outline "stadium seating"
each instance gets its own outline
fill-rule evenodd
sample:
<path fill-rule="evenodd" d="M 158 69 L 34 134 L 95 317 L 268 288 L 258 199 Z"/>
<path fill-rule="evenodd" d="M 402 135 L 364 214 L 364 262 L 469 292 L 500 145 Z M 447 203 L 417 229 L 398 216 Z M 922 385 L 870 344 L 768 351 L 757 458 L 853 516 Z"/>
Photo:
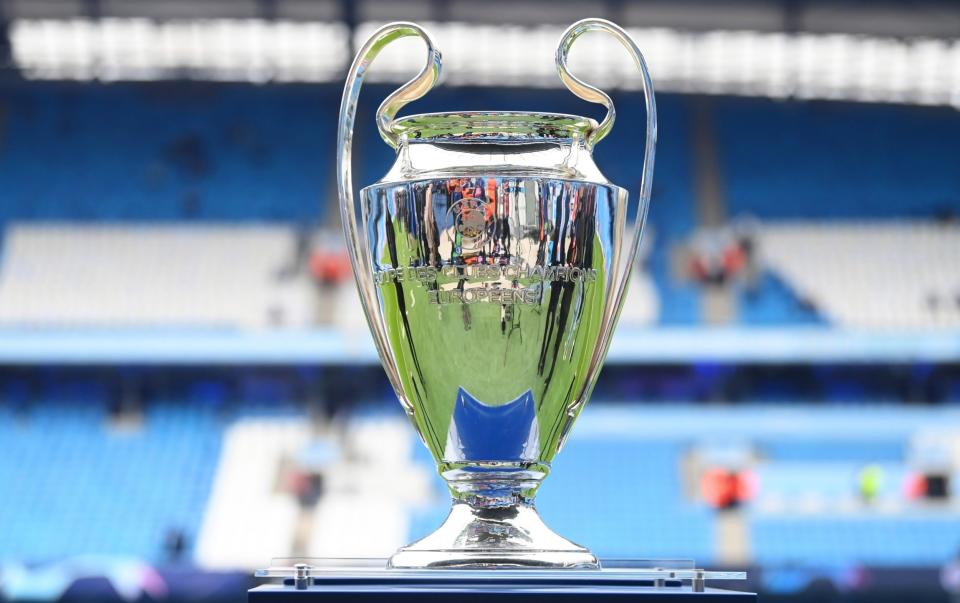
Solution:
<path fill-rule="evenodd" d="M 240 420 L 225 433 L 223 449 L 208 504 L 201 514 L 203 522 L 197 541 L 196 560 L 202 567 L 225 569 L 261 566 L 270 561 L 263 556 L 285 556 L 292 552 L 299 516 L 299 508 L 292 494 L 282 491 L 281 472 L 284 461 L 307 442 L 309 426 L 303 421 L 288 417 L 251 417 Z"/>
<path fill-rule="evenodd" d="M 706 562 L 715 558 L 713 514 L 702 502 L 688 499 L 681 485 L 681 457 L 685 446 L 679 441 L 643 441 L 635 438 L 578 436 L 574 430 L 571 440 L 555 463 L 554 470 L 544 485 L 538 501 L 544 518 L 552 528 L 575 541 L 589 546 L 600 555 L 614 558 L 640 555 L 651 558 L 691 558 Z"/>
<path fill-rule="evenodd" d="M 93 390 L 70 388 L 47 392 L 47 402 L 33 406 L 8 398 L 0 407 L 0 432 L 5 454 L 0 457 L 0 479 L 18 487 L 18 496 L 0 498 L 0 558 L 42 562 L 84 553 L 128 555 L 162 563 L 169 556 L 163 542 L 172 529 L 185 535 L 188 554 L 202 567 L 221 569 L 258 567 L 270 556 L 299 555 L 382 555 L 437 528 L 447 511 L 448 497 L 431 459 L 396 406 L 371 405 L 351 412 L 339 425 L 311 423 L 296 405 L 237 401 L 224 405 L 168 400 L 149 403 L 140 423 L 116 422 Z M 916 446 L 933 420 L 941 426 L 957 425 L 955 409 L 930 412 L 893 407 L 836 408 L 744 406 L 733 409 L 703 409 L 697 421 L 682 407 L 599 404 L 584 414 L 539 494 L 538 505 L 549 526 L 605 556 L 692 557 L 705 564 L 726 559 L 717 514 L 699 495 L 697 473 L 709 459 L 704 445 L 747 444 L 756 491 L 740 513 L 750 559 L 769 564 L 838 564 L 917 565 L 943 562 L 960 544 L 955 504 L 912 502 L 904 495 L 905 478 L 925 458 Z M 300 466 L 322 467 L 323 487 L 316 507 L 300 507 L 290 483 L 291 469 Z M 872 502 L 861 501 L 857 476 L 869 465 L 884 475 Z"/>
<path fill-rule="evenodd" d="M 751 516 L 752 552 L 757 562 L 774 565 L 802 564 L 808 566 L 830 566 L 840 564 L 853 564 L 907 566 L 939 565 L 956 555 L 960 541 L 960 529 L 954 511 L 943 510 L 892 518 L 879 514 L 858 515 L 850 514 L 808 517 L 766 517 L 762 515 Z"/>
<path fill-rule="evenodd" d="M 446 501 L 432 465 L 415 463 L 414 447 L 421 447 L 407 421 L 388 413 L 375 413 L 365 417 L 355 417 L 343 443 L 341 457 L 328 464 L 324 472 L 324 495 L 314 514 L 307 547 L 311 555 L 334 557 L 385 557 L 412 540 L 411 520 L 422 508 L 435 508 Z"/>
<path fill-rule="evenodd" d="M 781 325 L 822 325 L 827 321 L 806 301 L 801 299 L 794 288 L 789 285 L 775 272 L 765 266 L 761 272 L 757 282 L 748 287 L 739 287 L 737 294 L 738 321 L 745 325 L 770 327 Z"/>
<path fill-rule="evenodd" d="M 958 328 L 960 324 L 960 226 L 929 223 L 888 222 L 845 224 L 801 223 L 764 223 L 758 230 L 758 246 L 762 263 L 792 285 L 796 292 L 834 324 L 847 327 L 873 327 Z"/>
<path fill-rule="evenodd" d="M 837 437 L 821 438 L 807 437 L 803 439 L 772 438 L 768 440 L 761 440 L 759 453 L 765 458 L 781 462 L 791 462 L 808 463 L 822 461 L 857 463 L 903 462 L 906 457 L 906 442 L 901 435 L 891 437 L 877 436 L 867 436 L 862 439 L 851 437 L 841 438 Z"/>
<path fill-rule="evenodd" d="M 729 217 L 751 216 L 763 220 L 803 219 L 811 220 L 863 218 L 929 220 L 935 217 L 960 213 L 960 172 L 956 168 L 956 142 L 960 137 L 960 123 L 953 109 L 880 105 L 853 105 L 838 103 L 788 103 L 758 99 L 721 99 L 716 102 L 715 124 L 725 184 L 724 194 Z"/>
<path fill-rule="evenodd" d="M 839 461 L 831 453 L 833 446 L 820 442 L 804 442 L 808 447 L 821 449 L 821 460 L 817 462 L 786 462 L 769 458 L 756 470 L 756 477 L 759 487 L 758 506 L 769 509 L 780 508 L 795 504 L 799 507 L 822 506 L 838 508 L 855 502 L 859 494 L 858 478 L 865 466 L 877 468 L 885 477 L 876 497 L 886 499 L 900 499 L 905 474 L 903 460 L 878 464 L 874 458 L 865 455 L 859 462 Z M 842 458 L 842 444 L 840 444 L 838 457 Z M 798 511 L 794 507 L 791 512 Z"/>
<path fill-rule="evenodd" d="M 659 299 L 656 309 L 657 323 L 665 325 L 688 325 L 701 323 L 700 293 L 696 285 L 679 277 L 674 271 L 673 252 L 693 232 L 696 222 L 695 213 L 694 168 L 688 142 L 692 139 L 690 110 L 688 101 L 668 97 L 662 102 L 658 96 L 659 139 L 656 154 L 654 185 L 645 236 L 648 253 L 644 265 L 655 284 Z M 606 141 L 597 147 L 596 156 L 597 162 L 612 181 L 629 188 L 634 196 L 638 190 L 637 136 L 627 136 L 613 139 L 605 150 Z M 618 127 L 634 133 L 637 129 L 632 123 L 618 123 Z"/>
<path fill-rule="evenodd" d="M 8 228 L 0 280 L 0 324 L 9 326 L 84 327 L 164 327 L 238 328 L 305 326 L 311 323 L 311 288 L 305 274 L 288 274 L 295 258 L 295 234 L 290 228 L 278 226 L 208 225 L 179 226 L 165 225 L 48 225 L 20 224 Z"/>
<path fill-rule="evenodd" d="M 0 165 L 0 190 L 4 190 L 4 203 L 0 205 L 0 223 L 15 220 L 202 220 L 318 222 L 323 200 L 332 190 L 334 135 L 318 107 L 335 104 L 339 94 L 334 88 L 305 88 L 212 87 L 200 84 L 184 87 L 68 86 L 5 89 L 6 119 Z"/>
<path fill-rule="evenodd" d="M 749 325 L 826 323 L 858 327 L 944 327 L 957 325 L 956 283 L 942 273 L 934 274 L 938 266 L 956 275 L 947 246 L 957 247 L 956 239 L 941 239 L 938 255 L 921 256 L 916 244 L 933 253 L 933 219 L 955 219 L 960 213 L 960 176 L 954 165 L 955 141 L 960 133 L 960 126 L 948 109 L 814 103 L 787 103 L 756 99 L 721 99 L 712 104 L 724 184 L 722 194 L 729 218 L 754 218 L 765 222 L 763 238 L 769 272 L 749 295 L 738 295 L 739 321 Z M 770 223 L 776 225 L 777 238 L 795 224 L 799 229 L 789 250 L 771 240 Z M 867 239 L 858 235 L 863 229 L 880 228 L 890 235 Z M 828 246 L 816 234 L 844 241 L 845 247 Z M 852 221 L 868 219 L 881 221 L 875 225 Z"/>
<path fill-rule="evenodd" d="M 221 222 L 282 222 L 294 227 L 311 227 L 336 208 L 325 202 L 335 196 L 332 119 L 326 109 L 334 107 L 340 91 L 336 86 L 254 88 L 197 86 L 192 87 L 144 89 L 123 86 L 18 88 L 3 91 L 7 123 L 0 160 L 0 190 L 4 190 L 4 202 L 0 208 L 0 226 L 24 221 Z M 700 319 L 696 287 L 678 281 L 670 268 L 670 249 L 693 229 L 692 170 L 686 147 L 688 118 L 685 100 L 667 95 L 660 100 L 661 129 L 674 133 L 658 144 L 658 166 L 649 218 L 650 240 L 656 242 L 649 252 L 648 268 L 656 280 L 657 301 L 652 288 L 638 286 L 624 314 L 626 321 L 638 325 L 656 321 L 672 324 L 692 324 Z M 615 133 L 597 148 L 597 161 L 611 180 L 636 192 L 639 185 L 637 133 L 642 116 L 622 111 Z M 358 122 L 356 183 L 371 183 L 385 173 L 393 152 L 381 141 L 371 119 Z M 439 89 L 418 104 L 417 111 L 503 106 L 503 98 L 460 89 Z M 518 91 L 505 108 L 589 112 L 591 108 L 567 93 Z M 377 100 L 387 89 L 374 86 L 364 98 L 361 110 L 372 116 Z"/>
<path fill-rule="evenodd" d="M 212 86 L 198 84 L 184 87 L 81 86 L 11 87 L 4 90 L 5 129 L 0 160 L 0 224 L 7 226 L 19 221 L 230 222 L 280 222 L 295 228 L 312 227 L 335 211 L 332 118 L 339 92 L 337 86 L 287 87 Z M 783 220 L 890 219 L 918 221 L 954 217 L 960 212 L 959 183 L 950 145 L 960 134 L 947 109 L 779 102 L 755 99 L 719 99 L 711 103 L 726 216 L 749 217 L 786 226 Z M 737 321 L 750 326 L 830 324 L 877 327 L 943 327 L 957 324 L 956 292 L 948 277 L 934 273 L 936 292 L 906 261 L 911 257 L 928 267 L 935 263 L 905 252 L 902 267 L 910 280 L 898 288 L 898 300 L 885 307 L 864 301 L 886 296 L 862 278 L 836 277 L 848 285 L 841 291 L 829 278 L 836 270 L 820 270 L 815 259 L 788 249 L 786 259 L 774 257 L 756 286 L 736 293 Z M 695 230 L 692 106 L 689 97 L 658 96 L 660 133 L 644 265 L 655 286 L 638 286 L 627 302 L 625 324 L 687 325 L 702 322 L 699 287 L 678 275 L 675 251 Z M 508 96 L 474 89 L 440 88 L 417 103 L 416 112 L 464 108 L 551 110 L 590 114 L 593 108 L 560 91 L 515 90 Z M 596 161 L 611 180 L 636 192 L 639 184 L 638 145 L 642 115 L 623 110 L 612 135 L 595 148 Z M 393 151 L 382 143 L 371 119 L 360 120 L 357 130 L 356 184 L 371 183 L 386 171 Z M 868 270 L 879 271 L 878 250 L 906 241 L 847 238 Z M 272 319 L 225 318 L 226 322 L 263 325 L 277 319 L 292 324 L 315 318 L 311 309 L 271 312 Z M 303 287 L 277 287 L 276 297 L 313 308 Z M 362 99 L 361 114 L 371 115 L 388 87 L 372 86 Z M 824 307 L 809 289 L 811 280 L 836 293 Z M 620 93 L 615 100 L 622 107 L 634 107 L 635 96 Z M 38 305 L 36 312 L 55 322 L 68 317 L 49 314 Z M 838 308 L 845 303 L 862 311 Z"/>
<path fill-rule="evenodd" d="M 0 480 L 17 494 L 0 496 L 0 558 L 34 562 L 49 561 L 80 554 L 128 555 L 159 562 L 165 561 L 164 540 L 173 529 L 185 535 L 188 557 L 201 526 L 203 510 L 213 481 L 220 444 L 220 433 L 214 417 L 200 408 L 170 404 L 148 409 L 140 427 L 126 428 L 108 427 L 106 405 L 90 399 L 65 399 L 58 402 L 50 401 L 16 413 L 7 405 L 0 406 L 0 437 L 3 453 L 0 457 Z"/>
<path fill-rule="evenodd" d="M 168 82 L 36 81 L 56 74 L 12 68 L 0 73 L 0 599 L 52 600 L 75 586 L 115 591 L 121 599 L 239 599 L 254 569 L 278 557 L 382 557 L 436 529 L 450 509 L 449 492 L 379 370 L 340 234 L 335 152 L 341 84 L 189 82 L 205 73 L 186 70 Z M 750 570 L 748 589 L 775 600 L 922 600 L 913 578 L 937 600 L 956 585 L 960 550 L 960 175 L 957 107 L 805 100 L 810 51 L 782 83 L 739 92 L 790 96 L 781 100 L 726 96 L 722 85 L 705 94 L 658 93 L 659 137 L 647 228 L 608 361 L 591 403 L 557 457 L 536 501 L 548 527 L 606 558 L 694 559 L 699 567 Z M 554 111 L 600 118 L 603 110 L 561 89 L 487 87 L 468 69 L 401 112 L 496 110 Z M 641 176 L 642 102 L 636 89 L 616 91 L 617 124 L 592 153 L 610 181 L 630 190 L 631 219 Z M 378 181 L 396 157 L 377 130 L 373 112 L 395 85 L 381 84 L 381 58 L 364 90 L 354 137 L 353 170 L 356 188 Z M 849 44 L 874 45 L 877 57 L 912 58 L 929 67 L 946 56 L 949 39 L 870 40 L 838 34 L 787 33 L 808 50 L 829 46 L 837 61 L 814 61 L 819 74 L 838 74 Z M 904 61 L 879 61 L 889 66 L 880 88 L 923 88 L 954 77 L 942 69 L 904 69 Z M 64 24 L 80 32 L 102 25 L 109 46 L 118 2 L 52 2 L 91 16 Z M 0 27 L 15 37 L 54 31 L 21 2 L 0 3 Z M 282 29 L 310 2 L 248 2 L 258 22 Z M 756 58 L 737 51 L 720 31 L 714 58 L 736 71 Z M 857 13 L 834 5 L 817 17 L 828 31 L 835 13 Z M 816 94 L 847 93 L 837 78 Z M 759 36 L 776 47 L 784 36 L 769 31 Z M 361 22 L 384 7 L 363 5 Z M 802 14 L 804 1 L 787 3 L 790 13 Z M 636 12 L 625 1 L 602 8 Z M 677 55 L 689 72 L 704 66 Z M 200 27 L 234 30 L 212 20 Z"/>

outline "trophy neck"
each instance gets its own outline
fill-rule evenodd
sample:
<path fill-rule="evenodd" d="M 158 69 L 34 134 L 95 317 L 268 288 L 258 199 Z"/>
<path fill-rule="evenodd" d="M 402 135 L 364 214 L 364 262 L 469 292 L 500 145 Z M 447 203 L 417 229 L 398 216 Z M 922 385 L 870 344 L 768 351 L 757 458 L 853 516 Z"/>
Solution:
<path fill-rule="evenodd" d="M 379 183 L 406 182 L 430 178 L 460 178 L 500 176 L 578 180 L 601 184 L 610 184 L 606 178 L 595 164 L 591 154 L 583 142 L 555 141 L 539 141 L 509 142 L 483 140 L 455 142 L 417 141 L 404 141 L 400 145 L 395 163 Z"/>
<path fill-rule="evenodd" d="M 490 174 L 563 178 L 609 183 L 593 161 L 589 137 L 597 126 L 596 122 L 588 118 L 558 114 L 469 112 L 419 115 L 399 120 L 393 127 L 399 141 L 396 163 L 380 182 L 408 181 L 426 177 L 466 177 Z"/>

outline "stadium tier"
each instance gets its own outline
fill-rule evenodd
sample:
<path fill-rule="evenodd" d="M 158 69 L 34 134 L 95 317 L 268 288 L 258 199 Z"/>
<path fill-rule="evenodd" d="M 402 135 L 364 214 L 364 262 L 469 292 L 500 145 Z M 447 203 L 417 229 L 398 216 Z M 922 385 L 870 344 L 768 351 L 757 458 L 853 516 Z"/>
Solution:
<path fill-rule="evenodd" d="M 960 133 L 960 123 L 953 109 L 916 108 L 908 109 L 889 106 L 853 105 L 820 102 L 786 103 L 753 99 L 724 99 L 718 103 L 713 117 L 724 178 L 723 192 L 730 217 L 746 215 L 772 220 L 795 219 L 911 219 L 924 221 L 957 215 L 960 206 L 960 176 L 954 164 Z"/>
<path fill-rule="evenodd" d="M 331 267 L 310 257 L 317 250 L 311 232 L 336 212 L 329 114 L 335 113 L 337 92 L 333 87 L 167 86 L 48 86 L 4 89 L 1 103 L 6 124 L 0 157 L 0 221 L 5 228 L 0 315 L 5 325 L 261 327 L 325 324 L 363 325 L 356 313 L 334 310 L 354 306 L 351 290 L 312 289 L 309 278 L 326 278 Z M 934 328 L 960 325 L 957 217 L 960 195 L 951 146 L 960 135 L 950 109 L 695 98 L 661 95 L 657 169 L 641 270 L 623 316 L 628 325 L 828 325 L 877 328 Z M 488 90 L 442 89 L 416 105 L 416 110 L 550 107 L 559 111 L 583 112 L 583 103 L 558 92 L 518 90 L 500 96 Z M 612 181 L 636 190 L 638 116 L 625 109 L 612 136 L 597 147 L 597 161 Z M 385 171 L 391 154 L 371 123 L 358 123 L 358 182 L 372 182 Z M 245 238 L 219 244 L 209 228 L 248 222 Z M 71 279 L 89 279 L 90 287 L 69 286 Z M 371 112 L 379 87 L 364 100 Z M 244 300 L 230 292 L 230 286 L 250 293 Z M 866 142 L 875 153 L 858 152 Z"/>
<path fill-rule="evenodd" d="M 356 556 L 383 555 L 438 525 L 446 511 L 446 496 L 430 459 L 397 410 L 376 405 L 352 411 L 340 426 L 309 419 L 297 406 L 163 401 L 147 405 L 139 419 L 122 421 L 102 403 L 74 389 L 73 397 L 27 406 L 0 405 L 0 431 L 4 444 L 0 474 L 5 483 L 18 483 L 18 495 L 0 500 L 0 558 L 39 562 L 92 553 L 136 557 L 155 562 L 191 560 L 210 569 L 254 568 L 270 555 Z M 584 415 L 542 489 L 539 505 L 548 524 L 606 556 L 693 557 L 705 563 L 916 566 L 943 563 L 960 548 L 956 497 L 926 497 L 912 485 L 918 475 L 945 473 L 956 488 L 960 416 L 955 409 L 927 410 L 888 406 L 857 407 L 757 406 L 702 410 L 694 420 L 681 405 L 642 406 L 597 402 Z M 708 477 L 720 468 L 743 476 L 742 498 L 735 504 L 716 496 Z M 743 541 L 728 538 L 731 529 L 740 534 Z"/>
<path fill-rule="evenodd" d="M 757 238 L 763 265 L 787 282 L 830 323 L 852 327 L 958 328 L 960 324 L 960 226 L 927 222 L 862 222 L 851 225 L 803 223 L 767 223 L 761 228 Z"/>
<path fill-rule="evenodd" d="M 333 126 L 340 90 L 332 85 L 1 83 L 0 91 L 0 484 L 16 484 L 16 496 L 0 496 L 0 598 L 4 571 L 95 555 L 212 572 L 246 571 L 282 556 L 384 556 L 439 525 L 450 503 L 435 466 L 403 417 L 376 364 L 338 228 Z M 959 133 L 955 110 L 660 94 L 660 138 L 648 230 L 596 399 L 584 413 L 539 494 L 539 508 L 550 527 L 606 557 L 694 558 L 702 565 L 764 568 L 823 567 L 837 575 L 861 566 L 929 572 L 955 559 L 960 551 L 960 417 L 954 404 L 960 397 L 960 177 L 954 166 Z M 411 112 L 481 108 L 594 113 L 579 100 L 552 90 L 443 88 L 410 107 Z M 620 91 L 617 128 L 596 149 L 597 162 L 611 181 L 637 192 L 640 118 L 633 93 Z M 369 184 L 385 173 L 393 155 L 369 118 L 357 125 L 356 181 Z M 373 85 L 360 112 L 370 116 L 389 88 Z M 62 374 L 90 377 L 75 384 Z"/>
<path fill-rule="evenodd" d="M 332 106 L 336 97 L 331 90 L 276 91 L 258 88 L 203 90 L 161 89 L 121 86 L 96 87 L 55 85 L 51 87 L 5 89 L 0 102 L 5 121 L 0 168 L 0 187 L 5 192 L 0 217 L 5 223 L 14 220 L 92 221 L 97 220 L 224 220 L 317 221 L 322 197 L 332 169 L 333 133 L 323 126 L 321 106 Z"/>
<path fill-rule="evenodd" d="M 289 266 L 296 253 L 296 233 L 290 227 L 227 225 L 162 226 L 141 224 L 107 225 L 35 225 L 21 223 L 7 229 L 5 259 L 0 277 L 0 325 L 36 327 L 104 327 L 247 328 L 309 326 L 313 317 L 310 305 L 312 290 L 307 275 L 294 273 Z"/>
<path fill-rule="evenodd" d="M 508 500 L 485 480 L 491 460 L 535 471 L 536 458 L 559 448 L 535 500 L 547 526 L 596 553 L 608 570 L 627 558 L 667 567 L 692 558 L 697 568 L 748 571 L 748 581 L 707 585 L 756 592 L 765 603 L 960 603 L 960 4 L 955 0 L 682 0 L 429 0 L 0 0 L 0 601 L 237 603 L 255 583 L 251 570 L 307 557 L 366 559 L 373 565 L 441 526 L 450 510 L 451 494 L 411 420 L 476 499 Z M 337 157 L 338 117 L 351 57 L 374 29 L 391 20 L 414 21 L 430 31 L 444 55 L 440 83 L 398 115 L 468 111 L 558 113 L 602 119 L 604 109 L 564 90 L 553 59 L 563 29 L 586 16 L 619 22 L 641 49 L 656 91 L 658 133 L 649 214 L 609 352 L 578 334 L 604 330 L 590 314 L 570 272 L 550 286 L 550 305 L 513 306 L 484 290 L 488 305 L 425 306 L 405 280 L 387 285 L 386 345 L 398 355 L 392 387 L 362 311 L 341 226 Z M 449 147 L 486 129 L 428 142 L 458 160 L 430 173 L 457 193 L 427 196 L 428 212 L 398 198 L 377 262 L 403 266 L 422 228 L 421 247 L 437 244 L 438 211 L 448 211 L 451 250 L 471 237 L 521 263 L 593 262 L 601 285 L 612 271 L 597 257 L 615 237 L 620 212 L 600 203 L 595 217 L 574 186 L 587 151 L 610 182 L 629 190 L 628 220 L 636 220 L 647 115 L 636 64 L 615 39 L 589 32 L 569 55 L 570 73 L 609 93 L 617 111 L 610 134 L 548 167 L 563 193 L 550 200 L 560 219 L 533 211 L 542 189 L 489 179 L 472 194 L 460 177 L 477 158 Z M 374 120 L 380 104 L 423 66 L 423 41 L 409 37 L 387 47 L 364 72 L 351 145 L 355 188 L 377 182 L 397 159 Z M 547 361 L 580 356 L 604 363 L 582 415 Z M 518 148 L 512 135 L 484 148 L 484 162 L 534 170 L 526 155 L 553 156 L 548 138 Z M 479 198 L 511 219 L 467 224 L 461 193 Z M 471 523 L 458 542 L 516 535 Z M 525 419 L 511 422 L 498 401 L 518 396 Z M 521 364 L 543 385 L 514 393 Z M 457 380 L 460 408 L 447 413 L 445 383 Z M 511 247 L 539 237 L 538 255 L 511 255 Z M 495 591 L 472 576 L 468 588 L 493 601 Z M 399 390 L 420 402 L 408 416 L 397 400 Z M 553 439 L 566 414 L 577 419 L 565 438 Z M 523 451 L 506 461 L 502 450 L 512 438 Z M 561 376 L 579 384 L 586 360 Z M 412 162 L 390 173 L 421 178 Z M 433 345 L 456 331 L 464 345 Z M 455 261 L 491 261 L 485 251 Z"/>
<path fill-rule="evenodd" d="M 0 479 L 17 490 L 0 498 L 0 560 L 46 562 L 82 555 L 115 555 L 161 562 L 176 558 L 164 546 L 174 534 L 197 534 L 210 491 L 220 447 L 221 431 L 214 416 L 200 408 L 171 404 L 149 408 L 138 425 L 109 425 L 106 402 L 81 396 L 59 400 L 46 400 L 44 404 L 14 412 L 7 403 L 0 405 L 0 439 L 4 451 L 0 463 Z"/>

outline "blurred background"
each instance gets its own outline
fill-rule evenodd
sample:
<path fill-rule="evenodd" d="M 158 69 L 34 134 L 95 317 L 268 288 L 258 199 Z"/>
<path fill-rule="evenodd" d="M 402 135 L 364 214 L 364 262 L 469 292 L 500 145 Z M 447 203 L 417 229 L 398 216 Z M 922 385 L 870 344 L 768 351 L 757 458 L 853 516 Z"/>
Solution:
<path fill-rule="evenodd" d="M 650 61 L 660 115 L 653 199 L 642 257 L 597 391 L 538 497 L 549 525 L 606 557 L 695 558 L 699 567 L 750 569 L 749 584 L 768 601 L 957 601 L 960 588 L 960 3 L 930 0 L 549 0 L 399 0 L 0 0 L 0 600 L 244 601 L 251 570 L 282 556 L 383 556 L 440 525 L 449 499 L 385 380 L 359 308 L 339 228 L 335 173 L 336 121 L 343 79 L 352 54 L 375 26 L 396 19 L 419 21 L 433 32 L 445 56 L 443 85 L 406 111 L 505 109 L 602 114 L 562 89 L 552 64 L 555 45 L 564 27 L 586 16 L 606 17 L 628 28 Z M 613 93 L 619 114 L 614 134 L 596 148 L 597 162 L 613 182 L 638 192 L 643 116 L 639 77 L 619 46 L 590 34 L 572 50 L 573 72 Z M 404 39 L 375 62 L 362 97 L 355 149 L 357 185 L 373 183 L 393 160 L 373 125 L 376 104 L 420 67 L 422 45 Z"/>

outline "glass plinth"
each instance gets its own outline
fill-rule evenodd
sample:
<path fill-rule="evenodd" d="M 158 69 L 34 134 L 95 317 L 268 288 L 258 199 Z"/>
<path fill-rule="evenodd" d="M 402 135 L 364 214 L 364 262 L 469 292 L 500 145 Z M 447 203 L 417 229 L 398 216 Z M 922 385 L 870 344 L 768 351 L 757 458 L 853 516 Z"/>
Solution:
<path fill-rule="evenodd" d="M 273 581 L 249 591 L 249 603 L 272 603 L 296 597 L 298 603 L 317 601 L 459 601 L 489 601 L 496 598 L 509 598 L 513 601 L 634 601 L 641 598 L 647 603 L 690 601 L 721 597 L 726 602 L 756 602 L 756 594 L 707 587 L 707 582 L 746 580 L 746 571 L 712 571 L 696 568 L 692 560 L 662 559 L 601 559 L 601 569 L 540 569 L 536 568 L 456 569 L 418 570 L 387 568 L 387 559 L 315 559 L 275 559 L 271 567 L 257 571 L 255 576 Z"/>

